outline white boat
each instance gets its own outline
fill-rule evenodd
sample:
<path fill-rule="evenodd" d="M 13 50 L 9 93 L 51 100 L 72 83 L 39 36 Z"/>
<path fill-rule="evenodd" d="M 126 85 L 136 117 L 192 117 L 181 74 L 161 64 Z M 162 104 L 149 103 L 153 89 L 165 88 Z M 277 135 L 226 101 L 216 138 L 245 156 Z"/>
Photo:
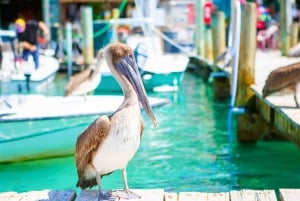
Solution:
<path fill-rule="evenodd" d="M 140 69 L 142 79 L 146 90 L 151 91 L 177 91 L 182 81 L 182 79 L 188 65 L 189 60 L 189 56 L 181 53 L 163 53 L 162 39 L 155 33 L 159 31 L 154 27 L 151 20 L 147 18 L 136 19 L 128 18 L 123 18 L 121 19 L 115 19 L 108 21 L 99 21 L 95 23 L 108 23 L 113 26 L 112 30 L 113 32 L 112 41 L 118 41 L 118 33 L 114 29 L 120 25 L 125 24 L 126 26 L 133 25 L 140 25 L 143 29 L 143 33 L 131 34 L 126 38 L 126 43 L 133 48 L 136 52 L 135 56 Z M 106 63 L 101 68 L 101 81 L 95 92 L 114 92 L 121 91 L 121 89 L 110 73 Z M 138 49 L 142 46 L 142 50 Z"/>
<path fill-rule="evenodd" d="M 36 70 L 31 55 L 28 61 L 16 60 L 14 55 L 12 51 L 3 51 L 3 59 L 0 72 L 0 90 L 1 94 L 6 94 L 25 93 L 32 92 L 37 93 L 41 91 L 45 87 L 52 82 L 56 74 L 59 69 L 59 63 L 57 59 L 49 55 L 45 54 L 41 54 L 39 59 L 40 61 L 40 67 Z"/>
<path fill-rule="evenodd" d="M 73 96 L 69 97 L 36 95 L 10 95 L 0 97 L 0 163 L 11 162 L 69 155 L 73 154 L 77 137 L 82 131 L 100 115 L 105 114 L 110 114 L 117 109 L 123 100 L 123 96 L 90 95 L 85 98 L 81 96 Z M 149 97 L 150 105 L 155 108 L 169 103 L 168 99 Z"/>

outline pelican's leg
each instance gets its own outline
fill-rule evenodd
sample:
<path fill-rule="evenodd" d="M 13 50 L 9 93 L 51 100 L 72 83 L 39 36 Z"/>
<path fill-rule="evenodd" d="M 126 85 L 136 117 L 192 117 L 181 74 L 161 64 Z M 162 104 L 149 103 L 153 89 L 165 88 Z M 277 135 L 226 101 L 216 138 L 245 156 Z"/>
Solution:
<path fill-rule="evenodd" d="M 122 168 L 122 173 L 124 188 L 124 190 L 128 196 L 128 199 L 137 199 L 141 198 L 140 196 L 129 190 L 127 180 L 127 175 L 126 168 L 124 168 L 123 170 Z"/>
<path fill-rule="evenodd" d="M 103 197 L 104 200 L 108 200 L 106 198 L 110 195 L 105 194 L 102 190 L 101 183 L 101 175 L 99 174 L 97 174 L 96 179 L 99 193 L 98 194 L 98 201 L 101 201 Z"/>
<path fill-rule="evenodd" d="M 294 87 L 293 91 L 294 93 L 294 100 L 296 104 L 296 107 L 299 108 L 300 107 L 297 97 L 297 93 L 300 92 L 300 85 L 298 82 Z"/>
<path fill-rule="evenodd" d="M 299 108 L 300 106 L 298 102 L 297 96 L 296 92 L 294 95 L 294 99 L 296 104 L 296 107 Z"/>
<path fill-rule="evenodd" d="M 129 190 L 127 182 L 127 178 L 126 169 L 125 167 L 123 170 L 122 168 L 122 173 L 124 188 L 124 190 L 116 190 L 112 192 L 114 192 L 113 195 L 121 199 L 140 199 L 141 197 L 133 192 Z"/>

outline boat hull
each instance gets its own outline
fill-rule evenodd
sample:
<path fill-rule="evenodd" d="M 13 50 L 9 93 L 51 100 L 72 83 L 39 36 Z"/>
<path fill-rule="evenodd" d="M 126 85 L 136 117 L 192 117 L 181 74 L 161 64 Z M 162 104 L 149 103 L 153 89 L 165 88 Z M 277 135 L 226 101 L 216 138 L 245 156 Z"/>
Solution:
<path fill-rule="evenodd" d="M 1 134 L 10 135 L 11 133 L 20 134 L 20 130 L 24 132 L 18 137 L 14 137 L 13 138 L 0 141 L 0 162 L 13 162 L 43 158 L 64 156 L 73 154 L 77 137 L 89 124 L 97 118 L 97 115 L 90 115 L 92 116 L 66 118 L 54 119 L 45 119 L 30 121 L 10 122 L 0 126 L 1 128 Z M 50 128 L 46 125 L 51 125 L 51 128 Z M 26 131 L 31 133 L 26 133 Z"/>
<path fill-rule="evenodd" d="M 56 74 L 59 69 L 59 63 L 57 59 L 51 56 L 40 55 L 40 67 L 37 69 L 35 69 L 33 60 L 31 58 L 27 61 L 18 61 L 14 62 L 15 58 L 12 52 L 3 52 L 3 60 L 2 67 L 0 70 L 0 89 L 1 94 L 7 94 L 26 93 L 30 92 L 39 93 L 54 80 Z"/>
<path fill-rule="evenodd" d="M 47 77 L 42 80 L 38 81 L 29 81 L 19 80 L 3 81 L 0 84 L 0 89 L 2 94 L 7 94 L 24 93 L 31 92 L 38 93 L 43 91 L 49 84 L 53 82 L 54 78 L 55 78 L 56 72 L 53 72 L 55 73 L 51 74 Z"/>
<path fill-rule="evenodd" d="M 179 72 L 161 73 L 157 73 L 145 72 L 141 75 L 144 85 L 145 89 L 148 91 L 177 91 L 182 81 L 184 74 L 184 72 Z M 111 92 L 121 92 L 122 90 L 117 82 L 113 77 L 112 75 L 102 75 L 101 80 L 101 82 L 95 90 L 97 93 L 106 92 L 106 93 Z"/>
<path fill-rule="evenodd" d="M 94 121 L 101 115 L 108 115 L 114 112 L 123 101 L 124 97 L 120 95 L 116 96 L 108 95 L 90 95 L 85 97 L 77 96 L 64 97 L 60 96 L 28 95 L 11 95 L 0 97 L 0 163 L 21 161 L 28 160 L 62 156 L 74 154 L 75 145 L 77 137 Z M 168 99 L 149 97 L 150 104 L 154 108 L 170 103 Z"/>

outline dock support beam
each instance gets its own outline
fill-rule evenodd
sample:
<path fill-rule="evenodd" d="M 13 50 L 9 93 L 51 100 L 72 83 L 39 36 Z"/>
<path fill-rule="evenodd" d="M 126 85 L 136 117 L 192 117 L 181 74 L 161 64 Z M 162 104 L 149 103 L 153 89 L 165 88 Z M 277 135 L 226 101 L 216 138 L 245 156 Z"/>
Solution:
<path fill-rule="evenodd" d="M 256 41 L 256 5 L 253 3 L 247 3 L 242 6 L 241 28 L 240 49 L 240 53 L 238 75 L 238 82 L 236 100 L 236 106 L 243 107 L 249 100 L 254 94 L 250 87 L 251 85 L 255 83 L 255 63 Z"/>
<path fill-rule="evenodd" d="M 203 13 L 203 1 L 205 0 L 197 0 L 196 3 L 196 31 L 195 38 L 196 50 L 197 56 L 204 57 L 204 38 L 203 36 L 205 32 L 204 30 Z"/>
<path fill-rule="evenodd" d="M 280 0 L 280 28 L 281 48 L 281 52 L 283 56 L 287 56 L 288 51 L 290 47 L 290 40 L 291 18 L 291 4 L 290 0 Z M 289 13 L 287 12 L 290 11 Z"/>
<path fill-rule="evenodd" d="M 226 48 L 226 33 L 225 16 L 224 12 L 217 11 L 219 12 L 214 12 L 212 16 L 212 28 L 211 26 L 212 31 L 212 35 L 213 53 L 213 60 L 215 61 L 218 56 L 225 52 Z"/>
<path fill-rule="evenodd" d="M 240 56 L 238 70 L 238 76 L 237 93 L 235 101 L 235 107 L 244 107 L 247 113 L 238 115 L 237 130 L 237 136 L 239 141 L 244 142 L 255 141 L 267 137 L 271 134 L 279 135 L 278 134 L 277 130 L 269 123 L 262 118 L 257 111 L 257 104 L 259 104 L 251 87 L 255 82 L 255 68 L 256 40 L 256 7 L 255 3 L 247 3 L 242 6 L 241 36 L 240 43 Z"/>
<path fill-rule="evenodd" d="M 225 16 L 224 12 L 217 11 L 219 12 L 214 12 L 212 16 L 212 24 L 211 28 L 212 32 L 212 39 L 213 53 L 213 57 L 214 65 L 218 65 L 216 62 L 217 57 L 219 56 L 226 51 L 226 33 Z M 217 101 L 218 100 L 226 99 L 230 97 L 230 81 L 228 76 L 215 76 L 213 80 L 214 90 L 214 97 Z M 223 62 L 220 64 L 223 65 Z"/>
<path fill-rule="evenodd" d="M 89 65 L 93 63 L 94 57 L 94 53 L 93 34 L 93 23 L 92 8 L 90 7 L 85 7 L 81 12 L 82 19 L 83 35 L 83 51 L 84 61 L 85 65 Z"/>
<path fill-rule="evenodd" d="M 291 38 L 290 42 L 290 46 L 291 48 L 296 45 L 298 44 L 299 32 L 299 27 L 298 22 L 294 22 L 291 26 L 291 35 L 290 39 Z"/>
<path fill-rule="evenodd" d="M 254 92 L 250 88 L 255 81 L 255 63 L 256 41 L 256 7 L 255 3 L 247 3 L 242 6 L 241 28 L 240 49 L 240 55 L 238 69 L 238 78 L 237 91 L 235 103 L 235 106 L 240 107 L 249 107 L 251 100 L 254 96 Z M 258 121 L 255 118 L 259 116 L 253 116 L 253 114 L 245 113 L 247 114 L 240 114 L 238 117 L 237 134 L 239 141 L 253 141 L 257 139 L 257 130 L 252 127 L 259 127 Z"/>

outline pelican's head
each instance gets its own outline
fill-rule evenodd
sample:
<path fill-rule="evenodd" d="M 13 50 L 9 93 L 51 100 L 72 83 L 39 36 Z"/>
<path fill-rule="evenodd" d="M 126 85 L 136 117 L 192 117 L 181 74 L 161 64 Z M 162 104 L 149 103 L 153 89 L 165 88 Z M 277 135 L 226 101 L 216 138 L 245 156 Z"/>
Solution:
<path fill-rule="evenodd" d="M 96 72 L 100 72 L 100 67 L 101 69 L 102 63 L 103 63 L 105 58 L 104 57 L 104 50 L 103 48 L 101 49 L 97 52 L 96 59 L 96 63 L 94 69 Z"/>
<path fill-rule="evenodd" d="M 106 47 L 104 54 L 108 65 L 110 69 L 113 74 L 117 79 L 122 86 L 124 92 L 130 93 L 134 90 L 137 95 L 139 100 L 152 122 L 156 127 L 157 123 L 154 115 L 145 91 L 144 87 L 134 56 L 132 49 L 128 45 L 121 43 L 113 43 Z"/>

